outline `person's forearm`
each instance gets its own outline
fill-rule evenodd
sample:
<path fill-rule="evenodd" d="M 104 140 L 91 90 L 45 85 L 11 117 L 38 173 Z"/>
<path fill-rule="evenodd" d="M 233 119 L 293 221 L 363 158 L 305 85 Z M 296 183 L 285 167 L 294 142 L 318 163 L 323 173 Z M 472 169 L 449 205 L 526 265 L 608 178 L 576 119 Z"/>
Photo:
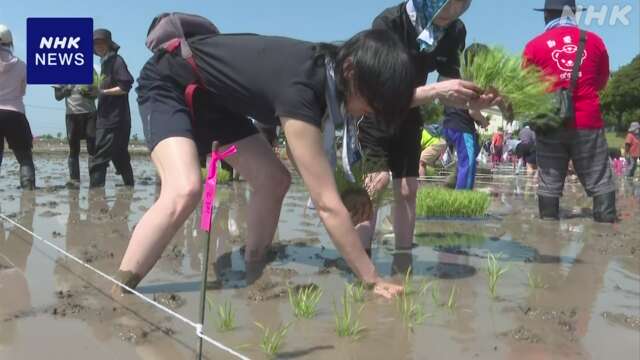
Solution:
<path fill-rule="evenodd" d="M 414 96 L 411 107 L 418 107 L 434 102 L 437 98 L 437 93 L 435 90 L 434 85 L 428 84 L 430 85 L 424 85 L 419 87 L 415 89 Z"/>
<path fill-rule="evenodd" d="M 349 213 L 344 206 L 340 206 L 332 207 L 319 205 L 317 210 L 331 238 L 338 250 L 352 270 L 362 281 L 368 284 L 376 283 L 378 275 L 372 262 L 367 255 L 365 251 L 350 219 Z"/>
<path fill-rule="evenodd" d="M 128 93 L 127 92 L 122 90 L 119 86 L 113 88 L 101 90 L 101 92 L 103 95 L 112 96 L 118 96 L 125 95 Z"/>

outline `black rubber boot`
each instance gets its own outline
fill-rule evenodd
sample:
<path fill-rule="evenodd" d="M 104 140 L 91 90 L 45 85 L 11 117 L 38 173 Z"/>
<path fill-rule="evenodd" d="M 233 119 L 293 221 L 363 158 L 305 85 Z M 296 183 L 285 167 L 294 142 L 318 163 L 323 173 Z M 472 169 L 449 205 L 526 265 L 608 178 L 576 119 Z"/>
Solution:
<path fill-rule="evenodd" d="M 74 181 L 79 182 L 80 180 L 80 173 L 79 158 L 77 158 L 69 157 L 68 159 L 69 175 L 71 180 Z"/>
<path fill-rule="evenodd" d="M 22 189 L 29 190 L 35 190 L 35 168 L 32 157 L 32 154 L 30 150 L 26 151 L 14 151 L 14 155 L 19 163 L 20 165 L 20 185 Z"/>
<path fill-rule="evenodd" d="M 105 168 L 99 169 L 94 169 L 90 174 L 90 188 L 101 188 L 105 186 L 106 174 L 107 171 L 106 166 Z"/>
<path fill-rule="evenodd" d="M 547 220 L 559 220 L 559 197 L 554 197 L 538 196 L 539 209 L 539 213 L 540 219 Z"/>
<path fill-rule="evenodd" d="M 608 193 L 594 196 L 593 201 L 593 217 L 595 222 L 604 223 L 613 223 L 617 222 L 616 197 L 616 192 L 612 192 Z"/>
<path fill-rule="evenodd" d="M 133 187 L 135 182 L 134 179 L 133 171 L 129 168 L 129 169 L 124 170 L 121 175 L 125 186 L 129 187 Z"/>

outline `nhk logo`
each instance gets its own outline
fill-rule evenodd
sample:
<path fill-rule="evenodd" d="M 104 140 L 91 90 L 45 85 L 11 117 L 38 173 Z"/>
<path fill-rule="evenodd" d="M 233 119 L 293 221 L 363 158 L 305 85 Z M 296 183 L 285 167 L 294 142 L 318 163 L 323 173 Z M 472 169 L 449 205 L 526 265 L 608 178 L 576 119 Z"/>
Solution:
<path fill-rule="evenodd" d="M 27 18 L 27 83 L 32 84 L 91 84 L 93 80 L 93 42 L 92 38 L 93 22 L 92 18 Z"/>

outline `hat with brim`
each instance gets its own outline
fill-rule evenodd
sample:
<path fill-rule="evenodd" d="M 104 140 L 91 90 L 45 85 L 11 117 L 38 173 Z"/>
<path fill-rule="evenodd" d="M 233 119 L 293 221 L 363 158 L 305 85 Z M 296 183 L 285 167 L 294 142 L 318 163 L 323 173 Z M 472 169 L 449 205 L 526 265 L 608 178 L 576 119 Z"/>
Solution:
<path fill-rule="evenodd" d="M 638 122 L 632 122 L 628 131 L 629 132 L 635 132 L 639 130 L 640 130 L 640 123 Z"/>
<path fill-rule="evenodd" d="M 111 32 L 109 30 L 105 29 L 96 29 L 93 33 L 93 40 L 103 40 L 107 42 L 110 48 L 114 51 L 118 51 L 120 47 L 119 45 L 112 40 Z"/>
<path fill-rule="evenodd" d="M 585 8 L 581 6 L 577 6 L 575 0 L 545 0 L 544 8 L 537 8 L 532 10 L 537 11 L 564 11 L 568 7 L 574 12 L 578 12 Z"/>

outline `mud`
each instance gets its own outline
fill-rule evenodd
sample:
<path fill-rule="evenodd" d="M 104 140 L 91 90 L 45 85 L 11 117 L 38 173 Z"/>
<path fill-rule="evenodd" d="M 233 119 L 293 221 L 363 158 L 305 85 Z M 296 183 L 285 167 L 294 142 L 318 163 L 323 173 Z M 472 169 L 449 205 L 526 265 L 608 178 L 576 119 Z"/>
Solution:
<path fill-rule="evenodd" d="M 482 177 L 479 191 L 492 193 L 491 216 L 477 221 L 419 220 L 412 251 L 396 253 L 388 206 L 380 210 L 372 257 L 381 275 L 399 283 L 410 268 L 416 285 L 431 281 L 439 287 L 441 304 L 454 286 L 457 290 L 455 312 L 434 305 L 430 291 L 418 299 L 430 316 L 424 324 L 408 329 L 399 316 L 396 303 L 368 295 L 359 319 L 368 331 L 357 341 L 338 338 L 334 332 L 333 307 L 343 293 L 345 284 L 356 280 L 330 241 L 315 212 L 306 208 L 307 194 L 296 176 L 284 203 L 279 226 L 267 263 L 251 267 L 243 263 L 249 190 L 243 181 L 219 188 L 212 234 L 207 298 L 217 304 L 229 301 L 237 315 L 235 331 L 222 334 L 216 331 L 216 309 L 207 310 L 204 333 L 254 359 L 265 359 L 259 347 L 260 333 L 253 322 L 270 326 L 291 323 L 280 358 L 327 359 L 638 359 L 640 353 L 640 183 L 619 180 L 618 204 L 622 221 L 615 225 L 594 224 L 590 219 L 590 202 L 577 183 L 568 183 L 562 203 L 561 222 L 538 221 L 534 181 L 529 178 Z M 198 346 L 194 329 L 132 295 L 111 297 L 112 284 L 91 271 L 72 262 L 9 223 L 0 220 L 0 359 L 74 358 L 109 359 L 193 359 Z M 146 157 L 133 157 L 137 186 L 132 190 L 120 187 L 121 179 L 110 170 L 105 191 L 89 191 L 87 170 L 83 164 L 79 189 L 66 187 L 66 160 L 63 154 L 39 153 L 36 159 L 38 190 L 24 193 L 17 189 L 16 161 L 7 153 L 0 171 L 0 212 L 102 271 L 115 275 L 135 225 L 160 191 L 153 167 Z M 198 317 L 204 234 L 198 230 L 199 218 L 197 211 L 180 229 L 150 274 L 136 287 L 142 294 L 195 321 Z M 288 290 L 318 285 L 323 291 L 315 320 L 295 320 L 288 302 Z M 500 264 L 510 267 L 497 286 L 498 299 L 490 299 L 487 287 L 486 258 L 489 253 L 500 254 Z M 205 359 L 232 358 L 207 344 Z M 532 289 L 528 284 L 529 273 L 539 278 L 544 286 Z"/>

